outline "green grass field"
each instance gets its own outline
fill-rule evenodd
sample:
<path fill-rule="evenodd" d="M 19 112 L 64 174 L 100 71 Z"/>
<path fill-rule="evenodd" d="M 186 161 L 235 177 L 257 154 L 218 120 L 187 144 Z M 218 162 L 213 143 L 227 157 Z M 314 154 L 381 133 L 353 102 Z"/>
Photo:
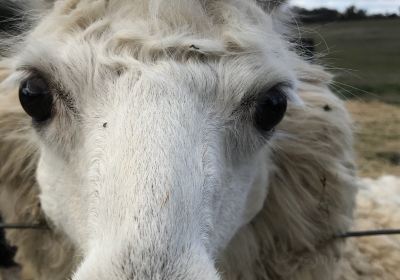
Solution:
<path fill-rule="evenodd" d="M 355 122 L 357 159 L 361 176 L 378 177 L 384 174 L 392 174 L 400 176 L 400 77 L 400 19 L 386 19 L 384 20 L 369 20 L 329 23 L 321 25 L 305 26 L 306 32 L 303 37 L 314 38 L 316 43 L 320 62 L 337 75 L 333 88 L 340 96 L 354 99 L 346 104 Z"/>
<path fill-rule="evenodd" d="M 318 25 L 305 26 L 305 31 L 304 37 L 310 37 L 314 38 L 317 44 L 317 50 L 321 55 L 320 60 L 337 75 L 337 83 L 333 86 L 340 95 L 346 97 L 354 97 L 362 99 L 376 99 L 394 104 L 400 104 L 400 19 L 385 19 L 383 20 L 368 20 L 344 22 L 337 22 Z"/>

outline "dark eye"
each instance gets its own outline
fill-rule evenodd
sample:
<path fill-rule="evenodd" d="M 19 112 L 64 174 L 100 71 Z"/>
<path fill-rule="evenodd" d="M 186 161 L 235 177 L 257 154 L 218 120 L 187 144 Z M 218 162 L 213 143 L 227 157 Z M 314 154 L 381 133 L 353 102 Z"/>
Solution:
<path fill-rule="evenodd" d="M 279 85 L 259 94 L 257 99 L 255 108 L 254 117 L 255 126 L 259 129 L 263 131 L 269 131 L 279 124 L 283 118 L 286 112 L 287 106 L 287 97 L 285 93 L 280 85 Z"/>
<path fill-rule="evenodd" d="M 23 108 L 28 115 L 32 117 L 33 120 L 40 122 L 42 122 L 50 118 L 51 116 L 53 104 L 53 99 L 49 89 L 49 87 L 45 79 L 39 76 L 33 76 L 23 81 L 20 86 L 19 92 L 19 96 L 20 102 Z"/>

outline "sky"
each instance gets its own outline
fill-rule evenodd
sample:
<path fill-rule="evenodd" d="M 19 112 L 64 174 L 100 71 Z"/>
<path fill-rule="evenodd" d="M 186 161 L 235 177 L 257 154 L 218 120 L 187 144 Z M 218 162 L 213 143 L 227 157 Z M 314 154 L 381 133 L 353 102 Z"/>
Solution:
<path fill-rule="evenodd" d="M 335 8 L 341 11 L 345 9 L 349 6 L 354 5 L 359 8 L 366 9 L 370 14 L 377 13 L 387 13 L 385 12 L 394 13 L 399 13 L 400 0 L 290 0 L 290 4 L 298 6 L 308 8 L 324 7 Z"/>

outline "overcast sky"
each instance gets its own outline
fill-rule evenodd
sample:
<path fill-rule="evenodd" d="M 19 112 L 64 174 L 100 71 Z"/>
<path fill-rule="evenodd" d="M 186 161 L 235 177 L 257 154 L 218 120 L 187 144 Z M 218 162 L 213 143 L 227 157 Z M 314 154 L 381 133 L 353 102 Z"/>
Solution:
<path fill-rule="evenodd" d="M 400 5 L 400 0 L 290 0 L 291 4 L 303 7 L 309 8 L 322 7 L 322 6 L 326 7 L 335 8 L 341 10 L 343 10 L 349 6 L 354 5 L 360 8 L 366 9 L 370 13 L 379 13 L 392 12 L 398 13 Z"/>

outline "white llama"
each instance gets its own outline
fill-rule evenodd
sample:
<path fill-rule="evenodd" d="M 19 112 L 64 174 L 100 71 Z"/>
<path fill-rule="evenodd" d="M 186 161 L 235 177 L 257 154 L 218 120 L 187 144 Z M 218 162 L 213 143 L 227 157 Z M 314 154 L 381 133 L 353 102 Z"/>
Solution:
<path fill-rule="evenodd" d="M 349 230 L 357 187 L 353 162 L 351 123 L 343 104 L 327 89 L 331 77 L 319 67 L 305 62 L 294 52 L 285 32 L 282 10 L 270 1 L 266 12 L 250 0 L 60 0 L 46 5 L 38 21 L 19 44 L 15 53 L 3 62 L 4 86 L 19 82 L 19 90 L 2 97 L 0 105 L 0 211 L 7 221 L 40 222 L 49 224 L 49 231 L 8 231 L 8 239 L 19 248 L 16 260 L 23 265 L 24 274 L 35 279 L 122 279 L 328 279 L 336 277 L 343 241 L 335 236 Z"/>

